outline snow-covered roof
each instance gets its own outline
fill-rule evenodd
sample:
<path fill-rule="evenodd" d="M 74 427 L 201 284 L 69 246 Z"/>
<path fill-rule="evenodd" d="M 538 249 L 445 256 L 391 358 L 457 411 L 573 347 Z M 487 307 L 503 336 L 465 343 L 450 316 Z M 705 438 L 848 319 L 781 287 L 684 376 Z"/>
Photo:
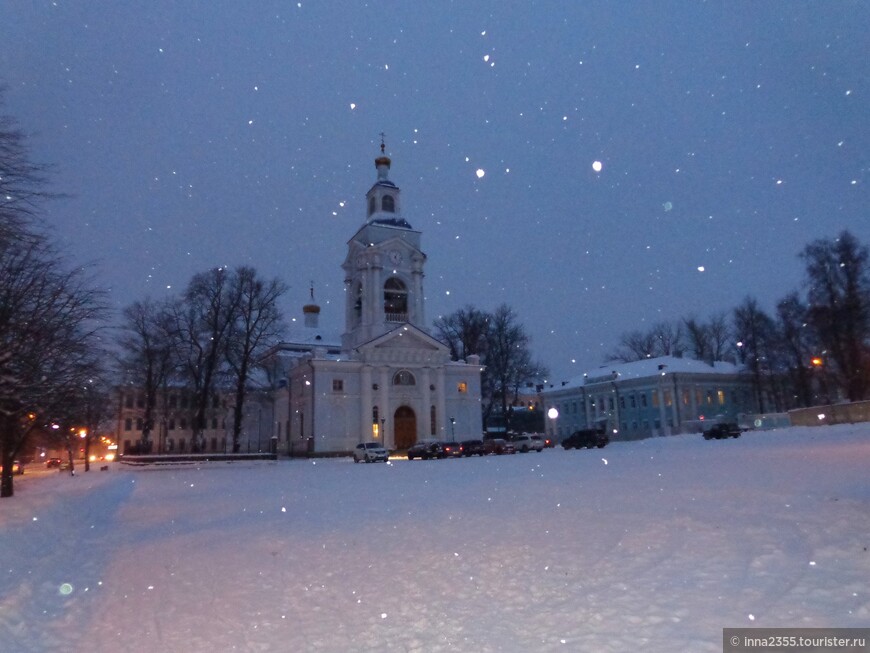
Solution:
<path fill-rule="evenodd" d="M 556 390 L 588 386 L 603 382 L 610 382 L 617 379 L 621 381 L 653 377 L 663 374 L 685 373 L 698 374 L 726 374 L 731 375 L 739 373 L 743 368 L 732 363 L 721 361 L 716 361 L 711 364 L 706 362 L 690 358 L 664 356 L 625 363 L 621 362 L 608 363 L 592 369 L 561 384 L 548 387 L 543 391 Z"/>

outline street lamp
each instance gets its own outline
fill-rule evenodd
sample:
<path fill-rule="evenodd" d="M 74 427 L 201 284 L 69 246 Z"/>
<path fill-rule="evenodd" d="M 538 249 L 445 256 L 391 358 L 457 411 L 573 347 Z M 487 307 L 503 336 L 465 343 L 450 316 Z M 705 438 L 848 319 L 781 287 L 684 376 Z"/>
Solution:
<path fill-rule="evenodd" d="M 381 421 L 381 429 L 380 434 L 381 438 L 382 446 L 385 446 L 386 441 L 385 432 L 385 424 L 386 418 L 382 417 L 380 421 Z"/>
<path fill-rule="evenodd" d="M 555 443 L 557 439 L 557 430 L 556 421 L 559 416 L 559 411 L 554 405 L 547 410 L 547 415 L 551 422 L 551 426 L 550 430 L 552 435 L 551 441 Z"/>
<path fill-rule="evenodd" d="M 451 429 L 452 441 L 455 441 L 455 420 L 454 416 L 449 418 L 451 425 Z"/>

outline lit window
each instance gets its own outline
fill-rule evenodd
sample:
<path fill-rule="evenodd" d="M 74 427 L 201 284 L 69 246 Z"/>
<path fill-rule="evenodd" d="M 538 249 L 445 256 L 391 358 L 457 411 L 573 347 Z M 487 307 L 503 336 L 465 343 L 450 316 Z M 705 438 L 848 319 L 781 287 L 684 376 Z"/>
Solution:
<path fill-rule="evenodd" d="M 719 405 L 724 405 L 725 403 L 725 391 L 723 390 L 718 390 L 717 392 Z"/>
<path fill-rule="evenodd" d="M 459 393 L 466 393 L 467 391 L 467 383 L 465 382 L 459 382 L 457 386 L 457 389 Z"/>

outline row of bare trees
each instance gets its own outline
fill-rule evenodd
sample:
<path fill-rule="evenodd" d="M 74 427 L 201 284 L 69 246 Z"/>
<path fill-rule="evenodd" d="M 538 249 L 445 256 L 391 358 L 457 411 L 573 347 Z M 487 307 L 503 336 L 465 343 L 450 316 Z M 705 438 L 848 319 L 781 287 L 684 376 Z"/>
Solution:
<path fill-rule="evenodd" d="M 233 417 L 231 431 L 234 452 L 239 450 L 244 405 L 255 364 L 261 352 L 279 338 L 285 326 L 278 303 L 287 286 L 277 278 L 269 280 L 261 278 L 253 267 L 243 266 L 232 270 L 218 268 L 194 275 L 182 296 L 156 301 L 149 299 L 134 302 L 123 311 L 120 363 L 125 383 L 144 396 L 144 409 L 142 439 L 146 450 L 150 448 L 158 406 L 167 407 L 169 393 L 181 388 L 189 392 L 194 451 L 202 447 L 207 411 L 215 394 L 232 395 Z"/>
<path fill-rule="evenodd" d="M 729 313 L 720 312 L 703 321 L 694 316 L 655 325 L 647 331 L 634 331 L 624 334 L 609 359 L 625 362 L 666 355 L 687 355 L 702 361 L 727 360 L 743 364 L 752 381 L 758 411 L 763 412 L 824 403 L 840 398 L 855 402 L 870 398 L 870 260 L 867 249 L 847 230 L 835 238 L 815 240 L 799 253 L 806 266 L 803 294 L 794 290 L 779 301 L 772 315 L 763 310 L 756 299 L 749 296 Z"/>
<path fill-rule="evenodd" d="M 102 328 L 106 314 L 105 297 L 91 282 L 86 269 L 72 264 L 59 253 L 39 215 L 42 204 L 53 197 L 47 190 L 47 170 L 30 161 L 23 134 L 12 119 L 0 116 L 0 466 L 0 498 L 14 495 L 12 471 L 13 461 L 22 451 L 28 439 L 38 432 L 57 446 L 65 443 L 71 460 L 73 447 L 70 430 L 74 425 L 85 428 L 100 421 L 103 408 L 98 396 L 105 391 L 107 377 L 104 366 Z"/>
<path fill-rule="evenodd" d="M 435 321 L 434 325 L 437 336 L 447 345 L 454 360 L 463 360 L 472 355 L 479 355 L 484 369 L 481 379 L 482 408 L 484 424 L 488 422 L 494 414 L 508 416 L 510 404 L 520 388 L 528 382 L 539 382 L 549 374 L 547 367 L 533 359 L 530 348 L 531 339 L 512 308 L 504 303 L 490 313 L 469 305 Z"/>

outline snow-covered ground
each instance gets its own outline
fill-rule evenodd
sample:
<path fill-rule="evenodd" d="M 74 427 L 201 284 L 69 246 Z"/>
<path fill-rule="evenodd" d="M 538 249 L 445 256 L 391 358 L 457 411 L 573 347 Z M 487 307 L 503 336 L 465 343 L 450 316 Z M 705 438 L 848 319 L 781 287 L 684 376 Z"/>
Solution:
<path fill-rule="evenodd" d="M 614 444 L 602 450 L 552 451 L 500 457 L 355 465 L 347 460 L 291 461 L 143 470 L 114 465 L 110 472 L 27 474 L 16 483 L 16 497 L 0 502 L 0 651 L 154 651 L 183 653 L 238 651 L 645 651 L 721 652 L 722 627 L 866 627 L 870 620 L 870 424 L 748 433 L 738 440 L 706 441 L 696 435 Z"/>

